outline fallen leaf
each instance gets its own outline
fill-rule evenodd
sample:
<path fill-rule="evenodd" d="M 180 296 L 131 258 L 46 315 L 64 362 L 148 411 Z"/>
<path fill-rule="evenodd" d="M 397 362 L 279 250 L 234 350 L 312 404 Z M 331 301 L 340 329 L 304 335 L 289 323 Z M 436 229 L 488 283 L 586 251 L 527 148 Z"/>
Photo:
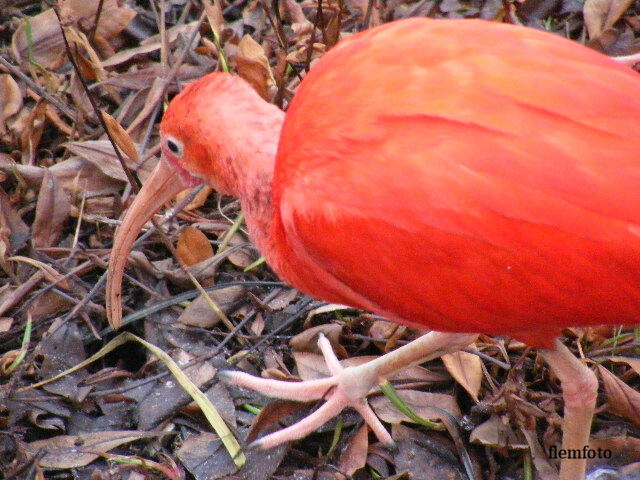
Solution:
<path fill-rule="evenodd" d="M 129 181 L 116 155 L 112 145 L 108 140 L 89 140 L 87 141 L 70 142 L 63 144 L 67 149 L 73 153 L 82 157 L 98 168 L 101 172 L 110 177 L 125 182 Z M 133 169 L 137 166 L 127 154 L 125 161 L 128 167 Z M 135 145 L 130 145 L 129 148 L 136 150 Z M 137 158 L 137 154 L 132 158 Z"/>
<path fill-rule="evenodd" d="M 191 202 L 182 210 L 186 211 L 190 211 L 194 210 L 203 206 L 209 196 L 213 190 L 210 186 L 204 186 Z M 185 189 L 176 196 L 175 200 L 176 204 L 181 204 L 185 197 L 191 194 L 194 189 Z"/>
<path fill-rule="evenodd" d="M 184 466 L 193 476 L 197 480 L 215 480 L 219 478 L 223 478 L 234 473 L 238 470 L 228 453 L 225 449 L 219 437 L 212 433 L 201 433 L 194 435 L 189 435 L 176 452 L 176 456 Z"/>
<path fill-rule="evenodd" d="M 138 404 L 138 429 L 147 430 L 155 427 L 163 420 L 174 414 L 180 408 L 189 403 L 192 398 L 189 393 L 179 382 L 172 378 L 168 381 L 161 381 L 156 383 L 151 390 L 147 392 Z M 193 355 L 181 349 L 172 351 L 171 358 L 181 368 L 183 373 L 195 386 L 199 387 L 214 378 L 216 370 L 212 365 L 206 362 L 199 362 L 187 367 L 181 367 L 194 359 Z"/>
<path fill-rule="evenodd" d="M 344 358 L 348 355 L 345 349 L 340 343 L 340 336 L 343 329 L 342 325 L 335 323 L 329 323 L 309 328 L 296 335 L 290 340 L 289 344 L 291 348 L 297 351 L 302 351 L 320 353 L 318 345 L 318 338 L 321 333 L 325 335 L 329 341 L 334 351 L 339 358 Z"/>
<path fill-rule="evenodd" d="M 398 390 L 397 393 L 417 415 L 429 420 L 436 420 L 447 417 L 447 413 L 458 419 L 462 416 L 455 398 L 451 395 L 413 390 Z M 377 396 L 370 399 L 369 403 L 381 420 L 388 423 L 413 422 L 395 407 L 390 402 L 385 396 Z"/>
<path fill-rule="evenodd" d="M 4 161 L 0 156 L 0 171 L 13 173 L 15 171 L 30 186 L 39 186 L 42 182 L 46 171 L 49 171 L 61 184 L 66 191 L 76 192 L 80 189 L 88 194 L 96 192 L 104 193 L 105 191 L 114 192 L 118 190 L 122 185 L 122 183 L 105 175 L 93 165 L 84 159 L 77 157 L 73 157 L 57 163 L 51 167 L 47 168 L 30 165 L 24 165 L 10 161 Z"/>
<path fill-rule="evenodd" d="M 258 438 L 259 434 L 268 427 L 275 426 L 279 421 L 300 410 L 307 408 L 308 404 L 286 400 L 276 400 L 270 402 L 260 410 L 259 414 L 255 416 L 251 424 L 251 427 L 247 436 L 246 441 L 251 442 Z"/>
<path fill-rule="evenodd" d="M 624 466 L 632 462 L 640 462 L 640 439 L 632 436 L 618 436 L 614 437 L 591 439 L 589 443 L 590 450 L 598 451 L 599 448 L 603 450 L 608 450 L 611 454 L 610 458 L 600 459 L 597 458 L 588 460 L 589 470 L 597 465 L 620 466 Z"/>
<path fill-rule="evenodd" d="M 637 375 L 640 375 L 640 359 L 635 357 L 615 356 L 609 356 L 604 358 L 615 363 L 625 363 L 633 369 Z"/>
<path fill-rule="evenodd" d="M 238 247 L 233 249 L 227 254 L 227 259 L 234 265 L 241 268 L 245 268 L 251 265 L 256 260 L 255 256 L 248 252 L 251 245 L 242 234 L 236 233 L 231 239 L 229 243 L 229 247 Z"/>
<path fill-rule="evenodd" d="M 14 58 L 21 63 L 28 60 L 29 51 L 32 55 L 30 60 L 45 68 L 56 69 L 61 65 L 66 54 L 58 20 L 53 9 L 48 9 L 32 17 L 26 17 L 13 34 L 11 46 Z M 118 6 L 118 0 L 104 0 L 99 24 L 96 30 L 96 35 L 108 39 L 115 37 L 126 27 L 136 14 L 134 10 Z M 66 25 L 92 25 L 100 0 L 67 0 L 60 3 L 60 9 Z"/>
<path fill-rule="evenodd" d="M 598 370 L 602 379 L 606 395 L 608 410 L 617 415 L 627 419 L 634 423 L 636 426 L 640 426 L 640 393 L 627 385 L 602 366 L 598 365 Z"/>
<path fill-rule="evenodd" d="M 106 124 L 110 134 L 116 144 L 123 153 L 132 161 L 136 164 L 140 161 L 139 160 L 137 149 L 130 136 L 117 120 L 107 113 L 103 111 L 102 116 Z"/>
<path fill-rule="evenodd" d="M 288 288 L 280 291 L 274 298 L 267 302 L 268 307 L 273 310 L 281 310 L 292 304 L 299 294 L 299 292 L 292 288 Z"/>
<path fill-rule="evenodd" d="M 469 393 L 476 403 L 479 401 L 478 396 L 481 386 L 483 376 L 481 359 L 476 355 L 463 351 L 460 351 L 449 354 L 442 355 L 442 360 L 447 370 L 456 381 Z M 475 343 L 470 346 L 475 349 Z"/>
<path fill-rule="evenodd" d="M 53 283 L 57 283 L 58 287 L 64 290 L 70 290 L 70 284 L 68 279 L 64 279 L 64 276 L 58 272 L 50 265 L 32 258 L 21 256 L 14 256 L 6 259 L 9 261 L 22 262 L 31 265 L 32 267 L 40 269 L 44 273 L 46 281 Z"/>
<path fill-rule="evenodd" d="M 213 311 L 204 297 L 200 296 L 188 305 L 178 319 L 178 322 L 187 325 L 203 328 L 211 328 L 220 321 L 220 317 Z M 230 313 L 246 295 L 246 288 L 239 286 L 232 286 L 208 292 L 209 295 L 220 309 L 226 314 Z"/>
<path fill-rule="evenodd" d="M 6 132 L 6 121 L 18 112 L 22 106 L 23 102 L 22 96 L 18 85 L 10 74 L 0 74 L 0 135 L 4 135 Z"/>
<path fill-rule="evenodd" d="M 265 100 L 269 101 L 272 96 L 272 90 L 276 84 L 269 63 L 262 46 L 258 43 L 249 35 L 245 35 L 238 44 L 238 52 L 236 59 L 238 75 L 248 82 Z"/>
<path fill-rule="evenodd" d="M 496 448 L 503 448 L 523 450 L 528 450 L 529 446 L 511 427 L 503 418 L 497 415 L 492 415 L 489 419 L 478 426 L 471 432 L 469 439 L 470 442 Z"/>
<path fill-rule="evenodd" d="M 208 21 L 211 28 L 217 35 L 219 37 L 225 22 L 223 15 L 222 7 L 219 0 L 204 0 L 203 4 Z"/>
<path fill-rule="evenodd" d="M 152 432 L 128 431 L 105 431 L 75 435 L 62 435 L 43 440 L 38 440 L 24 445 L 25 449 L 31 456 L 39 452 L 45 452 L 44 456 L 37 461 L 42 468 L 63 469 L 79 468 L 86 465 L 98 458 L 100 453 L 105 453 L 121 445 L 138 440 L 158 436 Z"/>
<path fill-rule="evenodd" d="M 392 435 L 398 446 L 393 458 L 397 472 L 406 472 L 401 478 L 418 479 L 432 479 L 463 480 L 467 478 L 462 472 L 460 463 L 451 449 L 441 438 L 433 434 L 426 434 L 402 425 L 393 425 Z"/>
<path fill-rule="evenodd" d="M 351 476 L 357 471 L 365 467 L 367 458 L 369 444 L 368 439 L 368 428 L 366 424 L 362 424 L 358 429 L 355 434 L 350 437 L 346 447 L 340 456 L 338 467 L 339 471 Z M 346 477 L 338 477 L 342 478 Z"/>
<path fill-rule="evenodd" d="M 187 266 L 191 266 L 211 258 L 214 254 L 212 246 L 204 233 L 196 228 L 187 225 L 182 231 L 179 236 L 176 249 L 176 253 L 181 262 Z"/>
<path fill-rule="evenodd" d="M 10 254 L 25 244 L 30 232 L 28 227 L 22 220 L 11 204 L 8 196 L 0 186 L 0 248 L 4 251 L 0 252 L 3 256 Z"/>
<path fill-rule="evenodd" d="M 33 109 L 31 109 L 25 121 L 24 127 L 21 132 L 20 137 L 22 163 L 28 165 L 34 164 L 38 149 L 44 130 L 46 123 L 46 115 L 47 103 L 43 101 L 39 101 Z"/>
<path fill-rule="evenodd" d="M 528 444 L 534 466 L 544 480 L 558 480 L 558 471 L 551 463 L 546 453 L 538 439 L 535 431 L 522 428 L 521 431 L 525 438 Z"/>
<path fill-rule="evenodd" d="M 44 174 L 36 206 L 36 211 L 33 229 L 32 244 L 34 248 L 50 247 L 56 245 L 62 233 L 62 228 L 64 223 L 69 216 L 71 207 L 66 194 L 53 174 L 47 169 Z"/>

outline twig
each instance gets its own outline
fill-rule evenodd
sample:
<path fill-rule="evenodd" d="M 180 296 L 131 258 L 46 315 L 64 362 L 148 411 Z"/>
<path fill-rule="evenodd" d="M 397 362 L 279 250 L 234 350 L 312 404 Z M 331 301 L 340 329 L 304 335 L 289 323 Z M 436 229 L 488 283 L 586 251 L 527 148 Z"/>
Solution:
<path fill-rule="evenodd" d="M 103 7 L 104 0 L 99 0 L 99 2 L 95 16 L 95 20 L 88 38 L 90 42 L 93 42 L 97 29 L 101 15 Z"/>

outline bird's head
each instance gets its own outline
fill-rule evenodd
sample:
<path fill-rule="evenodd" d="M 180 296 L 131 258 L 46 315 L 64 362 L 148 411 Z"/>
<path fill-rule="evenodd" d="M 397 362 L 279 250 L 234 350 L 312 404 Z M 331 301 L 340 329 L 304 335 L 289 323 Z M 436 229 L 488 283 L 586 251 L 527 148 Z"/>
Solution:
<path fill-rule="evenodd" d="M 163 157 L 151 176 L 145 183 L 126 213 L 117 231 L 110 257 L 106 294 L 107 314 L 112 328 L 118 328 L 121 322 L 121 282 L 128 255 L 139 232 L 143 226 L 163 204 L 175 197 L 181 190 L 206 183 L 221 193 L 239 195 L 239 186 L 252 180 L 246 176 L 262 168 L 259 152 L 263 153 L 267 163 L 273 161 L 283 114 L 279 109 L 263 100 L 248 83 L 238 77 L 216 71 L 190 84 L 172 100 L 163 117 L 160 127 L 160 140 Z"/>

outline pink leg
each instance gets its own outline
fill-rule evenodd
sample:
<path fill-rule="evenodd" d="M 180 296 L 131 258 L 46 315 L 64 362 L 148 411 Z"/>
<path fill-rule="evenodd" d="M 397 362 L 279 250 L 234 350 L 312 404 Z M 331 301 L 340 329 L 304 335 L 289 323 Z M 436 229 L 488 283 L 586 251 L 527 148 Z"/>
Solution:
<path fill-rule="evenodd" d="M 612 57 L 613 59 L 625 64 L 631 67 L 633 67 L 635 64 L 640 63 L 640 52 L 638 53 L 637 53 L 625 56 Z"/>
<path fill-rule="evenodd" d="M 597 397 L 598 382 L 594 373 L 571 353 L 569 349 L 558 340 L 556 340 L 556 348 L 552 350 L 541 350 L 541 354 L 561 382 L 563 392 L 564 406 L 563 434 L 562 449 L 577 449 L 582 450 L 584 446 L 589 444 L 591 425 Z M 559 480 L 581 480 L 585 479 L 586 460 L 572 459 L 561 460 Z"/>
<path fill-rule="evenodd" d="M 302 401 L 319 400 L 327 396 L 327 402 L 320 408 L 304 419 L 291 426 L 257 440 L 254 444 L 260 448 L 265 449 L 306 436 L 337 415 L 346 407 L 351 407 L 358 411 L 380 441 L 386 444 L 394 443 L 389 434 L 366 402 L 367 394 L 386 377 L 410 365 L 420 363 L 463 348 L 475 341 L 478 335 L 430 332 L 408 344 L 365 364 L 346 368 L 342 367 L 332 350 L 328 340 L 322 334 L 319 339 L 319 345 L 332 376 L 324 379 L 299 382 L 286 382 L 259 378 L 239 372 L 220 372 L 220 376 L 225 381 L 257 391 L 267 396 Z"/>

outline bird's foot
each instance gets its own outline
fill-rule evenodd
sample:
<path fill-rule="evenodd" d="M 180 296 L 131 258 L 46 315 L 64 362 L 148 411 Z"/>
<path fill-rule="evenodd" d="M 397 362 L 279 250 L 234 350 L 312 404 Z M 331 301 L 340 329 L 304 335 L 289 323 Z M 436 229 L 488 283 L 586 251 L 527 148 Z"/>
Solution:
<path fill-rule="evenodd" d="M 221 378 L 228 383 L 248 388 L 270 397 L 306 402 L 325 399 L 325 403 L 315 411 L 295 424 L 256 440 L 251 446 L 263 449 L 269 449 L 285 442 L 300 439 L 315 431 L 323 424 L 335 417 L 346 407 L 351 407 L 357 411 L 382 443 L 392 446 L 394 443 L 390 435 L 368 404 L 366 397 L 370 390 L 378 384 L 379 380 L 376 368 L 371 362 L 353 367 L 343 367 L 335 355 L 327 338 L 321 334 L 318 343 L 327 365 L 331 373 L 330 377 L 299 382 L 292 382 L 266 379 L 235 371 L 220 371 Z"/>
<path fill-rule="evenodd" d="M 364 420 L 382 443 L 392 446 L 394 442 L 389 434 L 368 404 L 366 398 L 370 391 L 386 377 L 410 365 L 424 362 L 438 357 L 444 354 L 460 350 L 476 340 L 477 334 L 446 333 L 432 331 L 397 349 L 362 365 L 344 368 L 335 355 L 327 338 L 321 335 L 318 343 L 331 374 L 331 377 L 300 382 L 289 382 L 265 379 L 252 376 L 245 373 L 232 371 L 220 372 L 222 379 L 229 383 L 249 388 L 270 397 L 300 401 L 310 401 L 326 399 L 326 403 L 310 415 L 291 426 L 266 436 L 254 442 L 253 446 L 265 449 L 271 448 L 285 442 L 302 438 L 336 416 L 346 407 L 351 407 L 360 413 Z"/>

